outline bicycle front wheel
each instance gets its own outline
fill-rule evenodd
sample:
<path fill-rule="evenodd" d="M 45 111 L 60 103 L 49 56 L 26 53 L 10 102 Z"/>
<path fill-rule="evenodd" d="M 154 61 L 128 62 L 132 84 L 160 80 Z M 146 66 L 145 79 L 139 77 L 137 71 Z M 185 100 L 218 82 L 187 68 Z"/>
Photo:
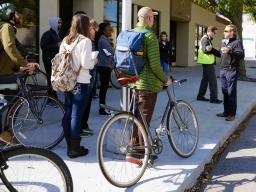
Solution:
<path fill-rule="evenodd" d="M 144 173 L 146 169 L 149 156 L 149 146 L 148 141 L 147 134 L 144 128 L 140 122 L 133 116 L 129 114 L 125 113 L 120 113 L 110 118 L 103 126 L 99 135 L 98 144 L 98 157 L 100 168 L 103 174 L 108 181 L 112 184 L 118 187 L 129 187 L 137 183 Z"/>
<path fill-rule="evenodd" d="M 63 139 L 64 135 L 61 122 L 64 114 L 64 109 L 62 103 L 53 97 L 41 95 L 37 95 L 32 98 L 30 102 L 24 100 L 16 105 L 11 116 L 11 129 L 15 137 L 22 145 L 50 149 L 56 146 Z"/>
<path fill-rule="evenodd" d="M 3 182 L 9 186 L 11 185 L 15 190 L 10 191 L 26 192 L 30 191 L 43 192 L 73 192 L 73 183 L 71 175 L 69 170 L 67 166 L 64 162 L 59 156 L 52 152 L 44 149 L 36 148 L 31 148 L 20 147 L 16 148 L 11 148 L 4 151 L 1 154 L 7 166 L 8 167 L 2 168 L 2 172 Z M 0 191 L 6 192 L 9 191 L 3 183 L 0 186 Z"/>
<path fill-rule="evenodd" d="M 111 72 L 111 77 L 110 81 L 113 87 L 117 89 L 120 89 L 121 87 L 120 83 L 118 82 L 117 73 L 116 75 L 116 71 L 114 68 Z"/>
<path fill-rule="evenodd" d="M 168 114 L 167 125 L 168 138 L 171 145 L 176 154 L 184 158 L 190 157 L 194 152 L 196 149 L 199 137 L 199 130 L 198 123 L 195 112 L 194 111 L 192 107 L 187 102 L 180 100 L 169 110 Z"/>

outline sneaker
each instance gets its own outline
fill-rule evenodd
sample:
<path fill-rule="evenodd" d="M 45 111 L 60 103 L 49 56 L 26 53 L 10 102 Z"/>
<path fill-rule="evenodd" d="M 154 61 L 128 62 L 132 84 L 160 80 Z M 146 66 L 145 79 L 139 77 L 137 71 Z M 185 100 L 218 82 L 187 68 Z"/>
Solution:
<path fill-rule="evenodd" d="M 93 135 L 85 132 L 81 132 L 80 135 L 81 138 L 87 138 L 93 136 Z"/>
<path fill-rule="evenodd" d="M 227 117 L 229 115 L 227 115 L 223 112 L 224 113 L 219 113 L 215 115 L 218 117 Z"/>
<path fill-rule="evenodd" d="M 201 97 L 197 96 L 197 100 L 200 101 L 208 101 L 210 100 L 204 97 Z"/>
<path fill-rule="evenodd" d="M 0 144 L 6 144 L 10 143 L 8 144 L 12 144 L 14 145 L 19 143 L 17 141 L 12 134 L 8 131 L 3 131 L 0 135 Z"/>
<path fill-rule="evenodd" d="M 96 93 L 94 96 L 93 94 L 93 99 L 95 99 L 99 98 L 99 97 Z"/>
<path fill-rule="evenodd" d="M 224 119 L 227 121 L 233 121 L 235 118 L 235 116 L 228 116 Z"/>
<path fill-rule="evenodd" d="M 222 103 L 222 100 L 216 99 L 212 100 L 210 100 L 210 103 L 218 104 Z"/>
<path fill-rule="evenodd" d="M 99 110 L 99 115 L 111 115 L 111 113 L 104 110 Z"/>
<path fill-rule="evenodd" d="M 82 129 L 81 132 L 80 136 L 83 137 L 88 137 L 93 135 L 94 133 L 94 131 L 88 128 L 84 128 L 86 129 Z"/>

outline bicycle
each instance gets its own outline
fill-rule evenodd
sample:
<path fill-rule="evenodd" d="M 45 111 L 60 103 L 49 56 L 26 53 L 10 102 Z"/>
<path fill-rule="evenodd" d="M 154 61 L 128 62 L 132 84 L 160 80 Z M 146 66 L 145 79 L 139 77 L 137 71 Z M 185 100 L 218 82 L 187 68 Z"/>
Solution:
<path fill-rule="evenodd" d="M 129 187 L 137 183 L 143 175 L 148 165 L 153 165 L 155 155 L 159 155 L 163 149 L 163 143 L 161 139 L 165 132 L 167 132 L 169 142 L 176 154 L 184 158 L 190 157 L 196 149 L 199 136 L 199 131 L 198 122 L 194 111 L 190 104 L 182 100 L 177 100 L 175 94 L 174 87 L 174 83 L 178 83 L 180 85 L 186 81 L 186 79 L 182 80 L 173 80 L 172 87 L 174 97 L 172 98 L 168 88 L 165 89 L 168 96 L 168 101 L 160 125 L 155 130 L 156 137 L 153 137 L 146 122 L 145 118 L 140 107 L 136 107 L 136 102 L 138 96 L 135 89 L 131 89 L 132 93 L 131 102 L 129 106 L 129 110 L 125 111 L 108 106 L 101 106 L 116 112 L 118 113 L 111 117 L 104 123 L 101 129 L 98 140 L 97 152 L 100 168 L 106 179 L 112 184 L 118 187 Z M 121 84 L 125 85 L 138 80 L 137 79 L 123 78 Z M 140 115 L 142 122 L 137 119 L 138 114 Z"/>
<path fill-rule="evenodd" d="M 121 88 L 121 86 L 118 80 L 119 75 L 117 70 L 115 69 L 117 68 L 113 68 L 111 72 L 111 76 L 110 81 L 111 84 L 114 88 L 119 89 Z"/>
<path fill-rule="evenodd" d="M 64 135 L 61 123 L 64 112 L 64 108 L 62 103 L 57 99 L 53 97 L 48 95 L 48 87 L 46 86 L 39 87 L 41 91 L 36 91 L 28 85 L 23 82 L 30 75 L 27 71 L 26 73 L 7 76 L 1 76 L 0 91 L 12 90 L 16 90 L 17 85 L 19 89 L 15 95 L 9 95 L 5 97 L 10 97 L 8 105 L 3 108 L 1 113 L 7 111 L 4 125 L 5 129 L 9 129 L 13 135 L 14 139 L 16 139 L 21 145 L 30 146 L 51 149 L 61 142 L 64 137 Z M 11 79 L 9 83 L 3 81 L 9 77 Z M 16 79 L 16 83 L 10 83 L 11 82 L 15 82 Z"/>
<path fill-rule="evenodd" d="M 34 191 L 69 192 L 73 192 L 73 183 L 71 175 L 69 170 L 67 166 L 64 162 L 59 156 L 52 152 L 48 150 L 39 148 L 30 147 L 26 147 L 19 145 L 12 145 L 8 142 L 0 137 L 0 141 L 6 144 L 0 150 L 0 179 L 2 180 L 2 184 L 0 184 L 0 191 L 20 192 L 24 191 Z M 2 95 L 0 101 L 0 113 L 7 105 L 7 99 L 6 101 Z"/>
<path fill-rule="evenodd" d="M 47 87 L 47 76 L 45 72 L 39 69 L 37 69 L 24 80 L 25 84 L 35 91 L 40 91 L 42 87 Z M 25 58 L 28 62 L 38 62 L 39 57 L 38 59 L 39 54 L 32 52 L 28 52 L 28 53 Z"/>

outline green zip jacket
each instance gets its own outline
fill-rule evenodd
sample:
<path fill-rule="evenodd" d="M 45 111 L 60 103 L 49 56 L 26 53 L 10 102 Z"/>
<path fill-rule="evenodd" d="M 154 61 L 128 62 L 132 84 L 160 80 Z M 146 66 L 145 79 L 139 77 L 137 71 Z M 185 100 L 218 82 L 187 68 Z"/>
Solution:
<path fill-rule="evenodd" d="M 15 35 L 15 31 L 12 25 L 8 23 L 6 23 L 0 22 L 0 75 L 10 74 L 14 71 L 19 70 L 19 66 L 26 66 L 27 62 L 26 61 L 22 56 L 16 47 L 16 43 L 15 41 L 16 37 Z"/>
<path fill-rule="evenodd" d="M 137 31 L 150 30 L 150 32 L 146 33 L 143 39 L 143 49 L 144 53 L 143 64 L 143 68 L 140 74 L 139 75 L 139 81 L 132 85 L 132 87 L 136 86 L 136 89 L 141 90 L 143 90 L 153 92 L 158 92 L 162 90 L 163 86 L 163 84 L 167 82 L 168 78 L 165 75 L 161 66 L 160 61 L 160 56 L 158 40 L 156 36 L 152 31 L 151 28 L 148 27 L 141 23 L 138 23 L 135 29 L 133 30 Z"/>

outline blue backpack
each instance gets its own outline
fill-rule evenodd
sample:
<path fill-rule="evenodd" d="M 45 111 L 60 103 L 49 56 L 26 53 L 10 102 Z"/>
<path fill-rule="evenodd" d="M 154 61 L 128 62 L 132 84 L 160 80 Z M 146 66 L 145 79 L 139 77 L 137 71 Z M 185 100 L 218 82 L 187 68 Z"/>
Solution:
<path fill-rule="evenodd" d="M 120 75 L 120 73 L 126 76 L 138 76 L 138 74 L 142 71 L 143 65 L 142 61 L 143 59 L 144 53 L 142 49 L 142 42 L 144 35 L 150 30 L 146 30 L 138 32 L 133 30 L 125 30 L 127 31 L 123 31 L 118 35 L 116 43 L 115 56 L 115 66 L 119 73 Z"/>

